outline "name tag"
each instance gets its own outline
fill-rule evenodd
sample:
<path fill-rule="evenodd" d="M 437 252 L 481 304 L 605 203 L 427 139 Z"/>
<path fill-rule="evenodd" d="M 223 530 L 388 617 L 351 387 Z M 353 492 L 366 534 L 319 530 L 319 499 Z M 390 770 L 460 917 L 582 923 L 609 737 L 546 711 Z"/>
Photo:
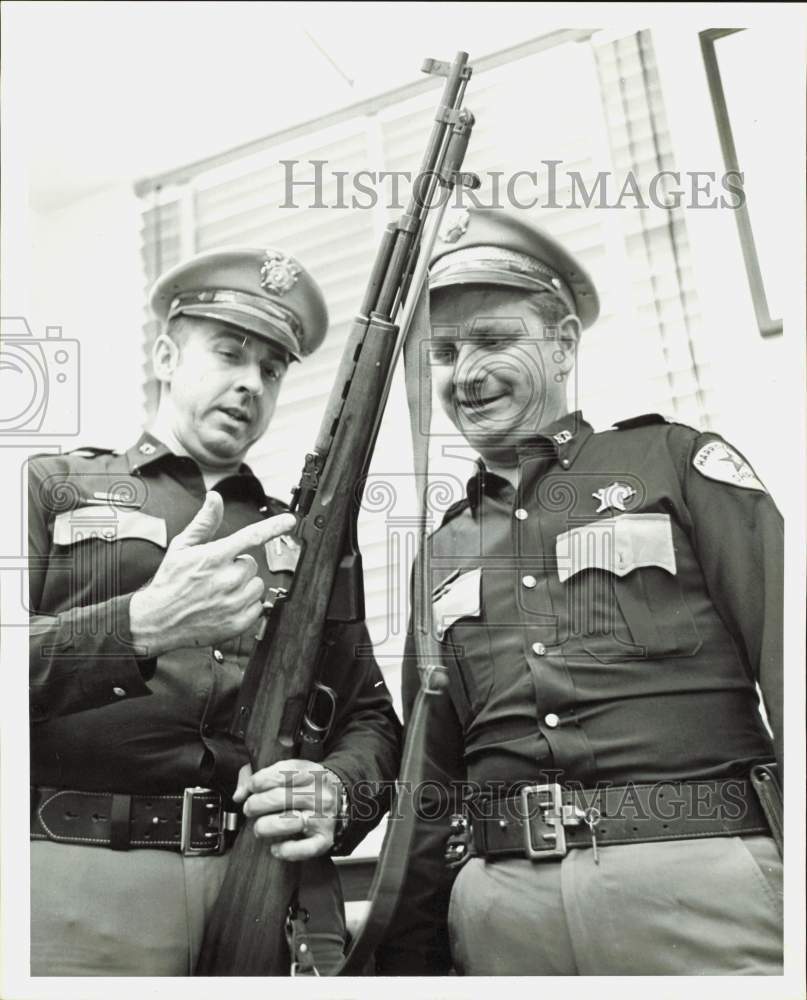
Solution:
<path fill-rule="evenodd" d="M 671 523 L 669 515 L 657 513 L 627 514 L 616 517 L 595 521 L 560 534 L 556 539 L 556 551 L 558 578 L 563 582 L 583 570 L 592 569 L 604 570 L 621 577 L 640 567 L 656 566 L 675 576 L 677 570 L 673 544 Z"/>
<path fill-rule="evenodd" d="M 87 540 L 97 539 L 108 542 L 114 542 L 126 539 L 140 539 L 149 541 L 163 548 L 167 547 L 167 527 L 164 519 L 141 512 L 111 507 L 91 506 L 63 512 L 55 517 L 53 529 L 53 540 L 55 545 L 68 546 Z"/>

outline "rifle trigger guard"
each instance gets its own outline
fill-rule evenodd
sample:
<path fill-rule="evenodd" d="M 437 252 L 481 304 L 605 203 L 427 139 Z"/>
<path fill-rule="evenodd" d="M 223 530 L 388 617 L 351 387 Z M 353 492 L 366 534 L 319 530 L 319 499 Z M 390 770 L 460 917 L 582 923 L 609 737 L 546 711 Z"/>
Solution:
<path fill-rule="evenodd" d="M 302 722 L 301 737 L 307 743 L 322 743 L 328 737 L 334 721 L 336 713 L 337 695 L 334 689 L 317 681 L 311 693 Z"/>

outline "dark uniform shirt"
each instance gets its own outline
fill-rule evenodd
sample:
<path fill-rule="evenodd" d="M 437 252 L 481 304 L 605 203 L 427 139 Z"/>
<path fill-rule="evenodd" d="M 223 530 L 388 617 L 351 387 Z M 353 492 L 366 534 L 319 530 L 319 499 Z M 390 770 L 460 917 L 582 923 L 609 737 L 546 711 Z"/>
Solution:
<path fill-rule="evenodd" d="M 231 795 L 247 752 L 227 736 L 242 673 L 255 642 L 253 631 L 211 647 L 181 648 L 149 660 L 133 647 L 129 624 L 130 595 L 152 579 L 172 538 L 184 529 L 202 505 L 206 489 L 199 468 L 191 458 L 177 456 L 146 433 L 123 455 L 91 450 L 36 458 L 29 464 L 29 497 L 31 781 L 33 785 L 146 794 L 176 793 L 189 786 L 208 786 Z M 339 776 L 349 791 L 356 782 L 390 783 L 398 771 L 400 727 L 371 648 L 364 625 L 347 628 L 338 644 L 329 650 L 322 680 L 338 692 L 337 714 L 322 763 Z M 223 537 L 286 508 L 269 497 L 246 465 L 214 487 L 224 500 L 224 517 L 216 537 Z M 264 548 L 251 550 L 266 586 L 290 585 L 290 571 L 270 572 Z M 379 809 L 369 824 L 353 823 L 340 846 L 346 852 L 380 819 Z M 288 565 L 281 551 L 274 569 Z"/>
<path fill-rule="evenodd" d="M 482 467 L 468 485 L 467 498 L 450 510 L 429 545 L 433 620 L 449 675 L 449 696 L 439 698 L 428 740 L 425 789 L 466 781 L 485 794 L 502 794 L 515 785 L 550 779 L 585 786 L 746 776 L 752 764 L 774 758 L 774 746 L 760 714 L 756 683 L 762 688 L 778 751 L 781 747 L 782 687 L 782 524 L 777 509 L 740 455 L 716 437 L 649 415 L 597 434 L 574 412 L 520 448 L 519 490 Z M 444 971 L 450 963 L 444 925 L 452 876 L 441 861 L 447 833 L 447 811 L 422 804 L 423 817 L 401 901 L 382 959 L 383 972 L 412 974 Z M 408 716 L 420 680 L 410 646 L 404 665 L 404 708 Z"/>

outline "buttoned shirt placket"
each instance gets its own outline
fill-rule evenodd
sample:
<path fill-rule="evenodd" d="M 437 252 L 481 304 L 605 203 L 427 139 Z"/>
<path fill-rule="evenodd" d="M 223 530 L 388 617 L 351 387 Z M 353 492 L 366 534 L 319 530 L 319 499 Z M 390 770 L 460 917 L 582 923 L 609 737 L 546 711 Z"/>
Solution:
<path fill-rule="evenodd" d="M 529 515 L 522 520 L 514 519 L 516 537 L 533 553 L 535 569 L 530 578 L 535 580 L 535 586 L 525 587 L 522 577 L 519 593 L 523 621 L 524 653 L 533 681 L 537 729 L 551 751 L 552 766 L 541 768 L 545 776 L 550 779 L 552 771 L 562 771 L 595 780 L 596 765 L 589 741 L 574 717 L 577 698 L 573 672 L 566 654 L 571 619 L 567 596 L 559 584 L 554 540 L 564 528 L 563 515 L 543 503 L 542 483 L 550 473 L 555 475 L 570 468 L 577 449 L 568 446 L 576 441 L 573 437 L 567 444 L 555 445 L 551 458 L 537 463 L 528 459 L 522 465 L 522 475 L 518 497 L 518 507 Z"/>

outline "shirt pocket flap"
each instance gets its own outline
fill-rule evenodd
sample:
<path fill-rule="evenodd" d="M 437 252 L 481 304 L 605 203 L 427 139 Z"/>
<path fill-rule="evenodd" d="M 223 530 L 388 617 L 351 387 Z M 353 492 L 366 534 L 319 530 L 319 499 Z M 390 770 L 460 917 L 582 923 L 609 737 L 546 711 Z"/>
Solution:
<path fill-rule="evenodd" d="M 479 617 L 481 613 L 481 568 L 476 568 L 457 577 L 450 585 L 447 590 L 443 590 L 438 598 L 432 602 L 433 620 L 437 637 L 442 640 L 446 631 L 458 620 L 465 617 Z"/>
<path fill-rule="evenodd" d="M 673 575 L 677 573 L 670 518 L 667 514 L 627 514 L 594 522 L 571 529 L 556 537 L 556 554 L 559 578 L 561 582 L 586 569 L 601 569 L 622 577 L 640 567 L 656 566 Z"/>
<path fill-rule="evenodd" d="M 167 527 L 164 519 L 138 511 L 134 511 L 111 507 L 92 506 L 63 512 L 55 517 L 53 529 L 53 541 L 55 545 L 68 546 L 87 540 L 96 539 L 113 542 L 129 539 L 137 539 L 149 541 L 163 548 L 167 547 Z"/>

